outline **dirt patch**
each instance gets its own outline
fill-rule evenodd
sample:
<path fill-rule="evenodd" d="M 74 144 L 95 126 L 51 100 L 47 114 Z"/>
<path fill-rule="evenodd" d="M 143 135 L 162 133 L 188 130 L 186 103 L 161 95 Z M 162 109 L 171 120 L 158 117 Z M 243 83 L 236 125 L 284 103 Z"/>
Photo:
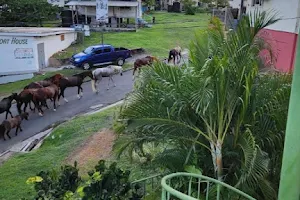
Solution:
<path fill-rule="evenodd" d="M 108 129 L 105 129 L 91 136 L 84 142 L 70 155 L 68 157 L 66 161 L 67 163 L 72 165 L 75 161 L 77 161 L 79 169 L 80 169 L 80 174 L 85 174 L 86 176 L 86 172 L 92 169 L 97 163 L 100 159 L 105 159 L 105 160 L 110 158 L 112 154 L 112 148 L 116 137 L 114 132 Z"/>

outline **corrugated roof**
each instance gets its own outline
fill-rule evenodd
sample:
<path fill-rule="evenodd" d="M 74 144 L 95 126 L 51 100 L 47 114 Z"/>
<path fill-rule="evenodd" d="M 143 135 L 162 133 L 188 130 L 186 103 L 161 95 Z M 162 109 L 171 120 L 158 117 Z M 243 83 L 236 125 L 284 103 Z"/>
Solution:
<path fill-rule="evenodd" d="M 70 33 L 75 32 L 75 29 L 71 28 L 50 28 L 32 27 L 0 27 L 0 36 L 2 35 L 6 35 L 25 36 L 46 36 L 60 34 L 66 33 Z"/>
<path fill-rule="evenodd" d="M 138 6 L 138 2 L 136 1 L 108 1 L 108 6 L 113 7 L 136 7 Z M 96 1 L 71 1 L 67 3 L 66 6 L 92 6 L 92 7 L 96 6 Z"/>

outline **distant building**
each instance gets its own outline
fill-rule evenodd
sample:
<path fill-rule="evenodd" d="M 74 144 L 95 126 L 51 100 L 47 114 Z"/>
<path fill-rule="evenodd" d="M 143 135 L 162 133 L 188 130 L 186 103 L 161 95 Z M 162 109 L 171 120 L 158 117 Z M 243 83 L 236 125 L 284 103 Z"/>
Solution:
<path fill-rule="evenodd" d="M 248 0 L 245 4 L 247 7 L 247 12 L 253 11 L 257 8 L 262 11 L 274 10 L 279 12 L 278 18 L 279 17 L 283 18 L 280 21 L 264 29 L 263 33 L 267 39 L 272 45 L 278 55 L 275 65 L 276 68 L 281 71 L 286 72 L 293 70 L 295 59 L 295 55 L 298 35 L 300 18 L 300 0 L 291 0 L 287 1 L 279 0 Z"/>
<path fill-rule="evenodd" d="M 1 57 L 0 62 L 0 83 L 15 82 L 13 81 L 21 80 L 33 77 L 33 73 L 47 67 L 49 63 L 49 58 L 54 54 L 61 50 L 65 49 L 71 45 L 77 38 L 77 33 L 71 28 L 40 28 L 18 27 L 0 27 L 0 53 Z"/>
<path fill-rule="evenodd" d="M 119 24 L 126 20 L 134 19 L 136 23 L 138 18 L 142 18 L 142 9 L 141 0 L 123 1 L 119 1 L 109 0 L 108 3 L 108 11 L 109 23 L 113 25 L 114 26 L 119 26 Z M 87 18 L 88 16 L 91 20 L 91 24 L 97 24 L 96 17 L 96 1 L 94 0 L 86 1 L 82 1 L 72 0 L 64 5 L 70 7 L 71 10 L 77 10 L 80 16 L 81 15 L 87 16 L 86 17 L 86 24 L 87 22 Z"/>

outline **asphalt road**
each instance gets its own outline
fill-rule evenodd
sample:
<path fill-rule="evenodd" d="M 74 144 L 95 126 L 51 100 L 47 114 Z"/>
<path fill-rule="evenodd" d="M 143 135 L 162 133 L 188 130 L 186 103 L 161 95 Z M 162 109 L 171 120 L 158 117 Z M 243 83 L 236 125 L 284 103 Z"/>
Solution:
<path fill-rule="evenodd" d="M 45 112 L 43 117 L 40 117 L 36 111 L 35 113 L 31 112 L 29 108 L 26 109 L 29 113 L 29 121 L 23 121 L 21 126 L 24 132 L 19 132 L 17 137 L 15 134 L 15 129 L 11 130 L 10 134 L 11 138 L 10 140 L 6 140 L 0 139 L 0 153 L 4 152 L 10 148 L 15 144 L 24 140 L 38 133 L 47 127 L 57 122 L 66 120 L 76 115 L 81 113 L 85 113 L 93 110 L 93 107 L 98 105 L 103 104 L 102 108 L 123 99 L 127 93 L 131 91 L 133 86 L 132 75 L 132 70 L 125 72 L 124 71 L 123 76 L 117 75 L 114 76 L 114 80 L 116 84 L 115 88 L 110 81 L 110 89 L 106 91 L 108 80 L 108 78 L 103 78 L 98 86 L 99 92 L 98 94 L 93 93 L 91 86 L 91 82 L 87 82 L 82 85 L 83 91 L 83 97 L 78 101 L 77 94 L 77 87 L 67 88 L 65 92 L 65 96 L 69 101 L 67 104 L 61 97 L 60 102 L 61 105 L 57 108 L 56 112 L 53 111 L 53 103 L 49 101 L 47 102 L 50 109 L 48 110 L 44 108 Z M 11 110 L 14 116 L 18 114 L 16 107 L 16 104 L 13 104 Z M 5 112 L 0 115 L 0 123 L 5 119 Z"/>

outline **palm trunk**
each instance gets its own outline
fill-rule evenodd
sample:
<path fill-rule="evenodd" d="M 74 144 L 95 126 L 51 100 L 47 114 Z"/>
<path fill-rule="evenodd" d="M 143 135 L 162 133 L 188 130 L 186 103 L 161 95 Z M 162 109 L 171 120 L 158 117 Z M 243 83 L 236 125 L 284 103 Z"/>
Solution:
<path fill-rule="evenodd" d="M 217 172 L 217 176 L 219 181 L 222 181 L 223 171 L 222 155 L 222 145 L 220 141 L 218 139 L 216 149 L 216 158 Z"/>
<path fill-rule="evenodd" d="M 214 145 L 211 141 L 210 143 L 212 159 L 214 167 L 214 169 L 216 173 L 216 177 L 217 177 L 219 181 L 222 181 L 223 172 L 222 155 L 222 145 L 220 141 L 218 139 L 217 144 L 218 145 Z"/>

